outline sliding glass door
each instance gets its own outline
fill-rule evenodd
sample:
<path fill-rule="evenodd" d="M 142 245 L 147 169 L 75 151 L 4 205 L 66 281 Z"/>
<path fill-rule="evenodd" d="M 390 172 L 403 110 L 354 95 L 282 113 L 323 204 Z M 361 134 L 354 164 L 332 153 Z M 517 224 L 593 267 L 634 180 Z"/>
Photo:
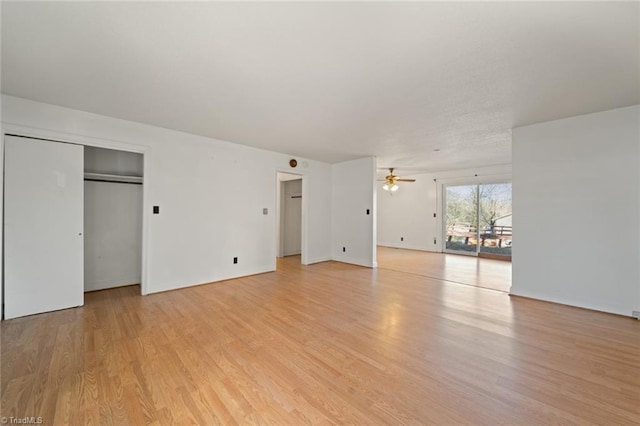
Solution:
<path fill-rule="evenodd" d="M 444 186 L 444 203 L 445 207 L 444 226 L 445 251 L 449 252 L 474 255 L 511 256 L 512 236 L 512 218 L 511 201 L 512 187 L 511 183 L 497 183 L 495 184 L 454 185 Z"/>
<path fill-rule="evenodd" d="M 462 185 L 458 186 L 445 186 L 445 250 L 448 251 L 469 254 L 473 254 L 477 253 L 478 234 L 477 230 L 478 222 L 477 202 L 478 192 L 478 185 Z"/>
<path fill-rule="evenodd" d="M 480 236 L 479 253 L 504 256 L 511 256 L 512 238 L 512 187 L 511 183 L 500 183 L 498 184 L 491 184 L 479 185 L 479 226 Z"/>

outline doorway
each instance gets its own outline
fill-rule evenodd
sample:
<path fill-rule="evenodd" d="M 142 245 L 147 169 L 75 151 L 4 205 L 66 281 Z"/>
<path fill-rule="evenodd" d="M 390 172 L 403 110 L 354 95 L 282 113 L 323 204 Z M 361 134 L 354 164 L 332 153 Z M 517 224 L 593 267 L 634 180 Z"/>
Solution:
<path fill-rule="evenodd" d="M 85 146 L 84 153 L 84 287 L 85 292 L 124 286 L 140 284 L 142 267 L 142 217 L 143 195 L 143 154 L 110 149 Z"/>
<path fill-rule="evenodd" d="M 302 191 L 301 179 L 289 180 L 283 183 L 283 196 L 284 206 L 282 214 L 282 234 L 283 256 L 301 255 L 301 236 L 302 200 L 301 190 Z"/>
<path fill-rule="evenodd" d="M 277 175 L 278 182 L 277 201 L 278 208 L 277 217 L 277 258 L 290 257 L 292 260 L 297 258 L 297 262 L 302 263 L 301 259 L 303 250 L 302 239 L 303 210 L 302 206 L 303 198 L 303 186 L 302 176 L 288 173 L 278 172 Z"/>
<path fill-rule="evenodd" d="M 507 260 L 511 258 L 512 244 L 512 185 L 509 181 L 500 183 L 459 185 L 448 185 L 444 187 L 444 230 L 445 252 L 503 259 Z"/>

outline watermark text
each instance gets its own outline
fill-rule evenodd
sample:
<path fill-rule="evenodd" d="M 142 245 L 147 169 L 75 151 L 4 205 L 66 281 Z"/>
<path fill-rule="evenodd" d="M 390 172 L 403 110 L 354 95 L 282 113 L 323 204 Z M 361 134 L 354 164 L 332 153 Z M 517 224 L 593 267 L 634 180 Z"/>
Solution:
<path fill-rule="evenodd" d="M 43 424 L 43 417 L 35 416 L 13 417 L 15 416 L 2 416 L 0 419 L 0 423 L 3 424 Z"/>

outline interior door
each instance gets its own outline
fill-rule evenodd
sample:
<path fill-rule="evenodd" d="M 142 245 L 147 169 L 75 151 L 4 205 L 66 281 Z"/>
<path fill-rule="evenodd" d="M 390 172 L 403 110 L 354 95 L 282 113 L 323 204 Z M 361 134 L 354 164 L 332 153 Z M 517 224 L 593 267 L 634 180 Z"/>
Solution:
<path fill-rule="evenodd" d="M 78 145 L 9 136 L 5 137 L 4 215 L 4 269 L 5 315 L 6 319 L 83 305 L 83 147 Z"/>

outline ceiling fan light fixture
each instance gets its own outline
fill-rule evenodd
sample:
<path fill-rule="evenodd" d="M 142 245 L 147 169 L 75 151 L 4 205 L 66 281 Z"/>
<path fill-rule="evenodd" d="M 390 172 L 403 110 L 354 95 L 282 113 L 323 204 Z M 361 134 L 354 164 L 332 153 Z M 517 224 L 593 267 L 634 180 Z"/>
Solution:
<path fill-rule="evenodd" d="M 389 174 L 383 179 L 378 179 L 385 182 L 382 187 L 385 191 L 395 192 L 400 188 L 396 183 L 397 181 L 404 182 L 415 182 L 415 179 L 401 178 L 393 174 L 394 168 L 389 168 Z"/>
<path fill-rule="evenodd" d="M 398 190 L 399 188 L 399 186 L 394 183 L 396 182 L 384 182 L 386 183 L 382 186 L 383 190 L 388 191 L 394 192 Z"/>

